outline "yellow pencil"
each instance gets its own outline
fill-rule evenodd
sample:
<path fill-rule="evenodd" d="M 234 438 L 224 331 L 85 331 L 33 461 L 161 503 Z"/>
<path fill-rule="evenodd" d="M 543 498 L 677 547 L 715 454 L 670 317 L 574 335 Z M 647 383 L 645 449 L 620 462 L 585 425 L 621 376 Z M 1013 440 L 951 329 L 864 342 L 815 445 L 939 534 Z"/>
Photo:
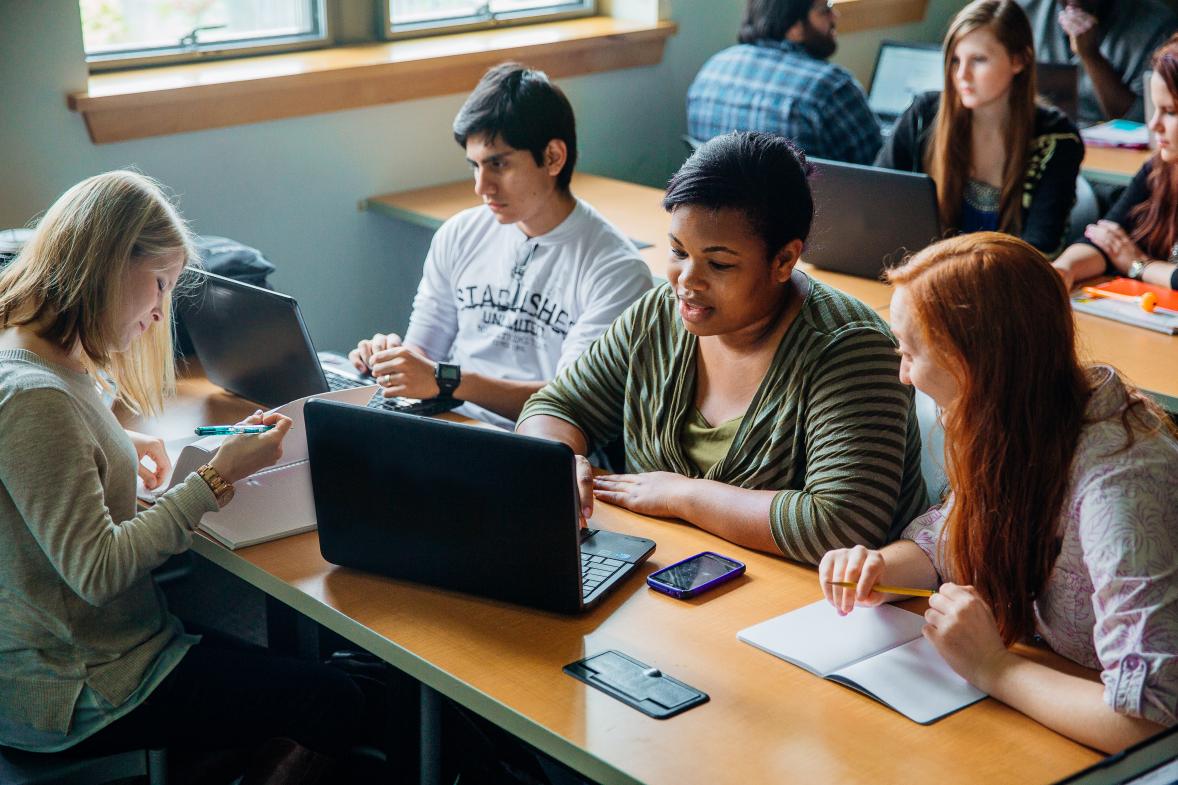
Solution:
<path fill-rule="evenodd" d="M 892 594 L 919 597 L 930 597 L 937 593 L 935 590 L 903 587 L 879 584 L 872 588 L 874 591 L 885 594 Z M 845 581 L 828 581 L 829 585 L 847 588 L 857 588 L 857 583 Z"/>

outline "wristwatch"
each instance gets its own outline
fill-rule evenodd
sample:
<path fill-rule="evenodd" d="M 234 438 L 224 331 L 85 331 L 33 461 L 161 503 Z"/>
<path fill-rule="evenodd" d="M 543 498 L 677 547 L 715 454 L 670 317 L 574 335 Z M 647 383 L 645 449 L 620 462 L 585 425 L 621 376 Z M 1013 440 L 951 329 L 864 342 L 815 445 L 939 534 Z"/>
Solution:
<path fill-rule="evenodd" d="M 1127 274 L 1128 278 L 1135 280 L 1141 280 L 1147 267 L 1151 262 L 1151 260 L 1141 259 L 1133 261 L 1129 266 Z"/>
<path fill-rule="evenodd" d="M 453 392 L 459 385 L 461 381 L 461 370 L 459 365 L 439 362 L 435 368 L 435 379 L 439 389 L 439 397 L 444 398 L 452 397 Z"/>
<path fill-rule="evenodd" d="M 218 471 L 209 464 L 204 464 L 196 470 L 197 474 L 206 482 L 213 493 L 219 508 L 226 506 L 234 497 L 235 491 L 233 484 L 226 481 Z"/>

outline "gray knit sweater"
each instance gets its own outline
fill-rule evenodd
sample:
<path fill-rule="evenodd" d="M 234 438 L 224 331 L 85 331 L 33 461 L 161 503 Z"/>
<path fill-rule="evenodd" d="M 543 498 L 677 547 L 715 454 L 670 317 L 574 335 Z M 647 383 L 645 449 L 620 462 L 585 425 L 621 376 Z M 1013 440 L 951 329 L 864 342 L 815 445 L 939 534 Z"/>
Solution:
<path fill-rule="evenodd" d="M 135 691 L 154 662 L 169 646 L 187 646 L 176 638 L 183 628 L 170 613 L 149 571 L 190 546 L 193 528 L 204 513 L 218 508 L 208 486 L 195 473 L 163 496 L 153 508 L 136 514 L 136 455 L 130 440 L 99 395 L 90 377 L 44 361 L 29 350 L 0 350 L 0 568 L 0 716 L 6 724 L 63 734 L 68 731 L 76 700 L 86 685 L 112 706 L 119 707 Z"/>

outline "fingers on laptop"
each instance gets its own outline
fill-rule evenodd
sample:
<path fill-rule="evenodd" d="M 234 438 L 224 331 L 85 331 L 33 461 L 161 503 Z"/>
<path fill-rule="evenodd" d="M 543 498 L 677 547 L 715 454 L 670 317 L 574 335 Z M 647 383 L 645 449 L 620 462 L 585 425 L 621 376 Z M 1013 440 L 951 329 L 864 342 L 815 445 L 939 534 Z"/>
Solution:
<path fill-rule="evenodd" d="M 385 334 L 381 333 L 375 333 L 372 338 L 359 341 L 357 348 L 351 351 L 348 356 L 351 361 L 358 371 L 369 372 L 372 366 L 372 356 L 378 352 L 401 345 L 401 337 L 394 333 Z"/>
<path fill-rule="evenodd" d="M 587 525 L 587 520 L 592 516 L 594 499 L 593 490 L 593 469 L 586 456 L 576 455 L 577 482 L 581 508 L 580 511 L 582 528 Z"/>

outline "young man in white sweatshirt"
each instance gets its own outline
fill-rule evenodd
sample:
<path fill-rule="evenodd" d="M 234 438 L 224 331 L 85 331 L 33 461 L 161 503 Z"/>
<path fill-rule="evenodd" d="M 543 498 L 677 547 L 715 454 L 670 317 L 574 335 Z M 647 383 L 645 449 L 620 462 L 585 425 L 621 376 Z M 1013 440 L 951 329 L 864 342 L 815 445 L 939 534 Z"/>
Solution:
<path fill-rule="evenodd" d="M 487 72 L 454 120 L 453 132 L 474 172 L 474 189 L 484 203 L 448 219 L 433 237 L 405 336 L 382 332 L 360 342 L 349 356 L 358 370 L 372 373 L 388 397 L 430 398 L 444 391 L 468 403 L 459 411 L 510 428 L 529 396 L 580 355 L 626 307 L 651 287 L 651 274 L 632 243 L 588 204 L 574 197 L 569 186 L 577 155 L 574 113 L 565 95 L 542 73 L 509 62 Z"/>

